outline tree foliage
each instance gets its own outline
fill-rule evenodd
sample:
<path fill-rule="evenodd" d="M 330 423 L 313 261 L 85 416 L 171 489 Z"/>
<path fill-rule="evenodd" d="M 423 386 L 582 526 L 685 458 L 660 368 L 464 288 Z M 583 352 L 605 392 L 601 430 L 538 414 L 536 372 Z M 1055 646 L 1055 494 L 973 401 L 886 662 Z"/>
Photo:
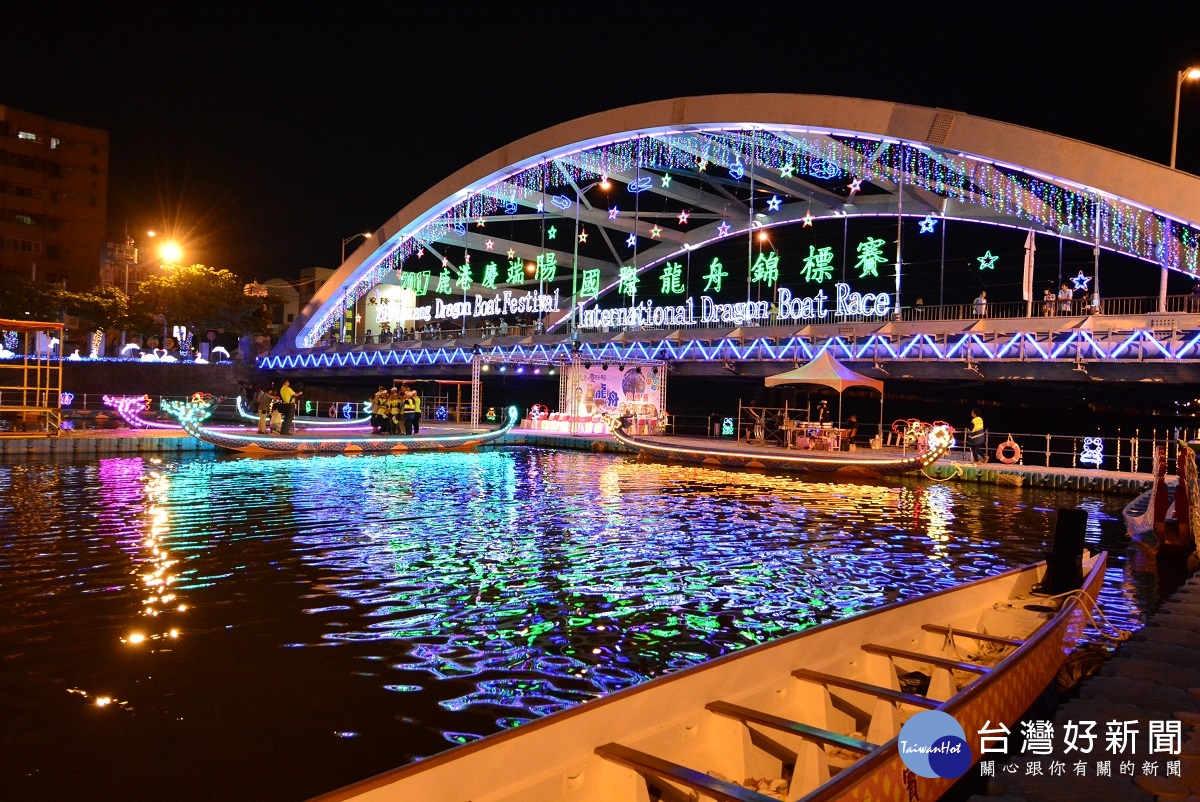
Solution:
<path fill-rule="evenodd" d="M 157 324 L 183 325 L 193 330 L 223 329 L 238 332 L 255 330 L 259 323 L 258 312 L 259 302 L 243 294 L 242 284 L 232 272 L 197 264 L 189 266 L 176 266 L 165 274 L 151 277 L 139 285 L 130 302 L 130 317 L 135 327 L 152 330 L 147 324 L 150 320 Z"/>

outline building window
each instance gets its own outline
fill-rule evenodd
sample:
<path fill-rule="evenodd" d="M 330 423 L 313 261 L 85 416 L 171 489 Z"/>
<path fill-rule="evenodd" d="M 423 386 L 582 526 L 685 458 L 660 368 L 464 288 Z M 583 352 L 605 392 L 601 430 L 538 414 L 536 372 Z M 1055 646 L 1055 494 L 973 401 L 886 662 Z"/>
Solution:
<path fill-rule="evenodd" d="M 12 188 L 12 193 L 18 197 L 33 198 L 37 198 L 41 195 L 34 187 L 19 185 L 14 185 Z"/>
<path fill-rule="evenodd" d="M 15 222 L 27 225 L 35 225 L 34 218 L 28 215 L 14 214 L 11 219 Z"/>
<path fill-rule="evenodd" d="M 23 253 L 40 254 L 42 251 L 42 242 L 16 238 L 5 238 L 5 245 L 6 249 Z"/>
<path fill-rule="evenodd" d="M 39 140 L 38 136 L 34 133 L 22 131 L 19 131 L 18 136 L 19 139 L 33 141 L 35 142 Z"/>
<path fill-rule="evenodd" d="M 50 140 L 50 149 L 55 150 L 59 149 L 62 145 L 61 139 L 52 137 Z"/>

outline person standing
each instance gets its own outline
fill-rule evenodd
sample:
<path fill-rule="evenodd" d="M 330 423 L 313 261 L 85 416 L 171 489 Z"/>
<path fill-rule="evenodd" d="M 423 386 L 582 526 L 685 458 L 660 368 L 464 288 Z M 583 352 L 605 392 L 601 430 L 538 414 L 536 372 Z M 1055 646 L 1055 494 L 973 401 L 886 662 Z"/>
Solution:
<path fill-rule="evenodd" d="M 986 432 L 983 419 L 978 408 L 973 408 L 971 412 L 971 418 L 966 437 L 966 442 L 971 452 L 973 465 L 988 461 L 986 450 Z"/>
<path fill-rule="evenodd" d="M 986 290 L 981 290 L 980 294 L 973 302 L 974 316 L 981 319 L 987 317 L 987 301 Z"/>
<path fill-rule="evenodd" d="M 1067 283 L 1063 282 L 1058 292 L 1059 308 L 1060 315 L 1071 315 L 1074 294 L 1072 290 L 1068 287 Z"/>
<path fill-rule="evenodd" d="M 294 420 L 296 412 L 296 401 L 301 393 L 291 388 L 289 380 L 285 379 L 281 385 L 279 393 L 282 404 L 282 416 L 281 435 L 294 435 Z"/>
<path fill-rule="evenodd" d="M 268 423 L 275 397 L 274 385 L 272 384 L 269 389 L 265 390 L 259 392 L 256 398 L 256 410 L 259 416 L 258 425 L 258 434 L 268 434 Z"/>
<path fill-rule="evenodd" d="M 419 434 L 422 409 L 421 399 L 417 391 L 413 389 L 412 394 L 413 409 L 412 416 L 412 434 Z"/>
<path fill-rule="evenodd" d="M 415 391 L 406 388 L 403 392 L 402 397 L 401 407 L 403 422 L 404 434 L 411 436 L 413 432 L 415 408 Z"/>
<path fill-rule="evenodd" d="M 372 398 L 371 416 L 372 434 L 378 434 L 383 433 L 387 401 L 387 391 L 383 386 L 379 386 Z"/>

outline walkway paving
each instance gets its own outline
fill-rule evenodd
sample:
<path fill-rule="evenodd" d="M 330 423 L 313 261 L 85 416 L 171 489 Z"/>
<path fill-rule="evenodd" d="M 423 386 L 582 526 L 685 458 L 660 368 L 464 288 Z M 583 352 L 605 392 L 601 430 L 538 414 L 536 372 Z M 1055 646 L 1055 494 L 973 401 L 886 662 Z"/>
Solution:
<path fill-rule="evenodd" d="M 1147 626 L 1135 633 L 1081 688 L 1078 697 L 1059 707 L 1053 718 L 1053 752 L 1048 754 L 1020 753 L 1024 741 L 1016 727 L 1010 737 L 1011 757 L 995 754 L 995 776 L 988 796 L 973 796 L 970 802 L 1068 802 L 1072 800 L 1121 800 L 1125 802 L 1160 799 L 1200 799 L 1200 577 L 1193 576 L 1153 615 Z M 1180 722 L 1179 753 L 1152 753 L 1151 723 Z M 1090 755 L 1065 749 L 1068 723 L 1095 722 L 1096 741 Z M 1106 736 L 1112 727 L 1137 731 L 1132 751 L 1117 752 Z M 1110 760 L 1111 776 L 1098 776 L 1097 763 Z M 1063 766 L 1062 774 L 1052 775 L 1049 767 L 1056 761 Z M 1078 775 L 1080 761 L 1086 774 Z M 1035 762 L 1041 773 L 1033 773 Z"/>

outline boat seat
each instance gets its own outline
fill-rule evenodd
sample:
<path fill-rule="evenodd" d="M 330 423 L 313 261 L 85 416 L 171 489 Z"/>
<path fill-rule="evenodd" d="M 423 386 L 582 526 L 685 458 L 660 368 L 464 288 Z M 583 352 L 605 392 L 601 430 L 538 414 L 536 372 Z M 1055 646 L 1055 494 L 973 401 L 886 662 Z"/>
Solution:
<path fill-rule="evenodd" d="M 1019 647 L 1026 641 L 1019 639 L 1002 637 L 963 629 L 953 628 L 941 625 L 925 624 L 922 629 L 929 632 L 942 635 L 958 635 L 975 640 L 1004 646 Z"/>
<path fill-rule="evenodd" d="M 732 782 L 721 780 L 704 773 L 616 743 L 609 743 L 595 749 L 595 755 L 632 769 L 645 777 L 653 777 L 679 784 L 717 802 L 768 802 L 774 799 Z"/>
<path fill-rule="evenodd" d="M 872 684 L 807 669 L 799 669 L 792 672 L 792 676 L 799 679 L 855 691 L 899 704 L 904 704 L 931 709 L 939 707 L 941 702 L 924 697 L 895 690 Z"/>
<path fill-rule="evenodd" d="M 875 749 L 876 745 L 865 741 L 828 730 L 726 702 L 717 701 L 705 706 L 709 711 L 737 719 L 747 724 L 752 723 L 784 732 L 811 741 L 844 749 L 848 751 L 865 754 Z"/>
<path fill-rule="evenodd" d="M 893 658 L 907 659 L 915 662 L 928 664 L 942 668 L 980 674 L 986 674 L 991 668 L 973 663 L 952 660 L 948 658 L 933 656 L 877 644 L 864 644 L 861 648 L 866 652 Z"/>

